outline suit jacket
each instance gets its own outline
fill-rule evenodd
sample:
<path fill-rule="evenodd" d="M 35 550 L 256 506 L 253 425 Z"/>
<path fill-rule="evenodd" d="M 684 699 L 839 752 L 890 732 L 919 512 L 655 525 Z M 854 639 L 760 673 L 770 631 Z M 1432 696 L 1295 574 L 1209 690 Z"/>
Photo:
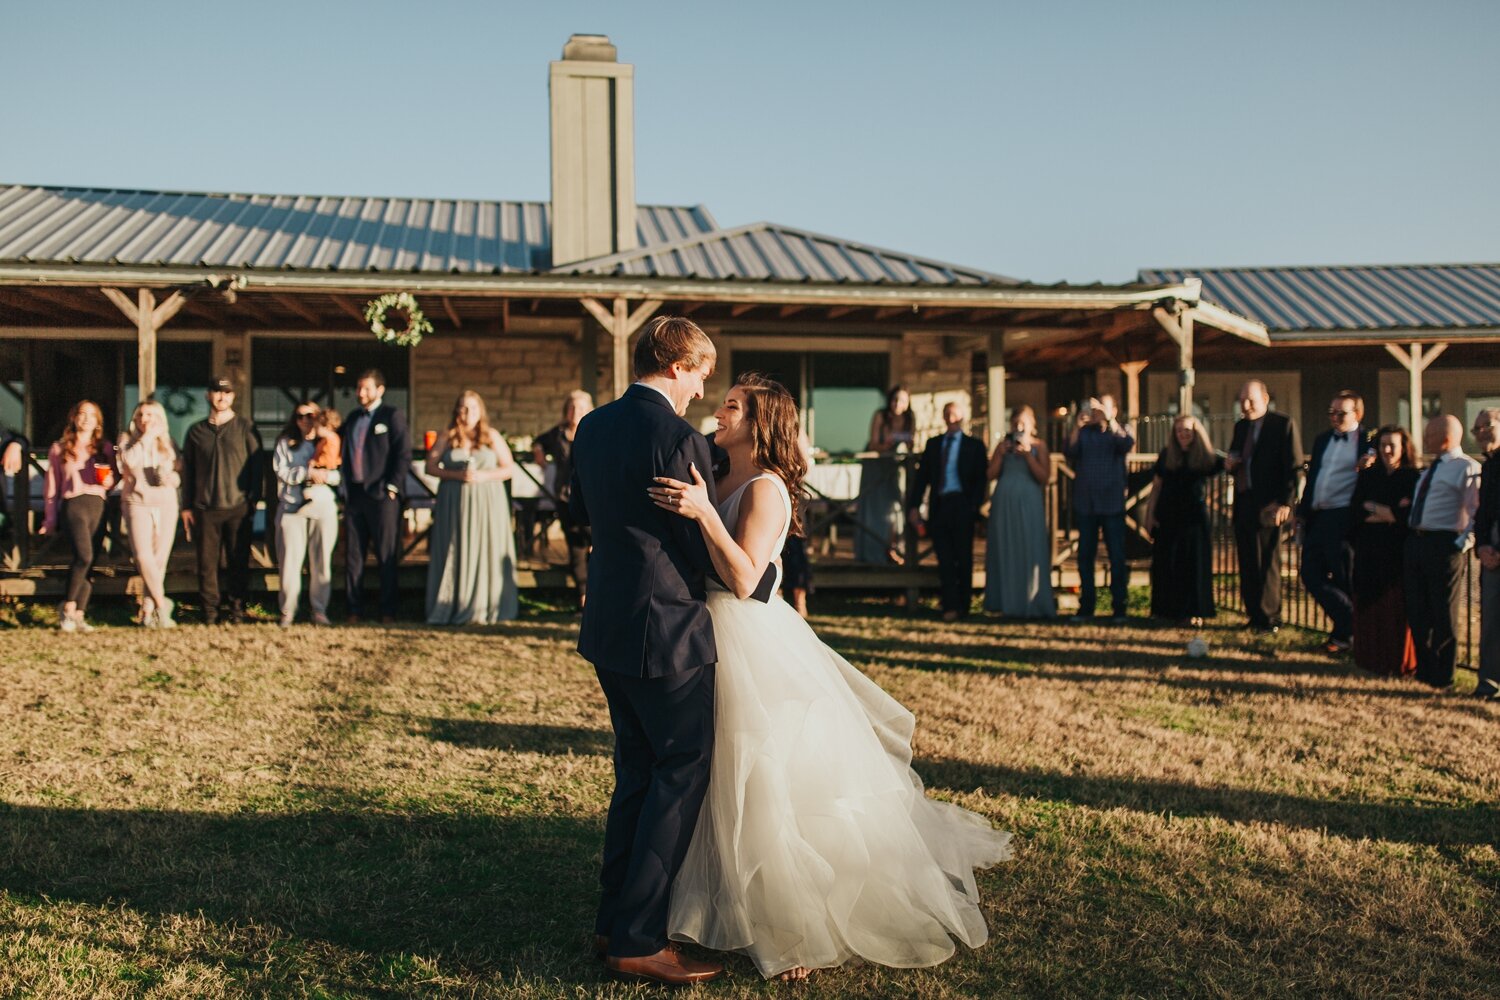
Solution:
<path fill-rule="evenodd" d="M 593 546 L 589 559 L 588 590 L 577 651 L 598 669 L 638 677 L 663 677 L 716 662 L 717 652 L 706 600 L 706 582 L 713 566 L 699 526 L 693 521 L 654 506 L 647 493 L 654 477 L 665 476 L 691 483 L 690 463 L 706 478 L 710 499 L 716 499 L 708 443 L 655 389 L 636 384 L 620 398 L 585 415 L 575 433 L 569 511 L 575 523 L 591 525 Z"/>
<path fill-rule="evenodd" d="M 1301 499 L 1297 509 L 1298 516 L 1305 519 L 1313 514 L 1312 504 L 1315 497 L 1316 481 L 1321 471 L 1324 453 L 1333 438 L 1333 431 L 1329 429 L 1318 435 L 1314 442 Z M 1366 454 L 1374 450 L 1375 444 L 1373 436 L 1362 424 L 1354 430 L 1356 447 L 1355 459 L 1356 463 Z"/>
<path fill-rule="evenodd" d="M 1301 444 L 1295 422 L 1283 414 L 1267 412 L 1250 461 L 1251 484 L 1249 490 L 1242 490 L 1243 476 L 1236 472 L 1234 515 L 1236 521 L 1246 522 L 1258 519 L 1262 508 L 1273 502 L 1289 507 L 1295 500 L 1298 471 L 1302 462 Z M 1230 450 L 1245 456 L 1245 444 L 1251 431 L 1251 421 L 1242 419 L 1235 424 Z"/>
<path fill-rule="evenodd" d="M 908 510 L 915 510 L 929 493 L 929 519 L 936 520 L 943 503 L 943 481 L 945 473 L 945 464 L 943 460 L 943 443 L 946 433 L 928 438 L 908 491 Z M 971 511 L 977 511 L 984 502 L 987 482 L 987 455 L 985 447 L 976 437 L 965 434 L 960 437 L 957 469 L 961 491 Z"/>
<path fill-rule="evenodd" d="M 387 486 L 395 486 L 398 498 L 404 491 L 411 463 L 411 443 L 405 418 L 400 410 L 383 402 L 371 413 L 363 444 L 363 464 L 365 483 L 354 483 L 355 422 L 363 408 L 352 411 L 345 420 L 342 435 L 342 459 L 343 489 L 346 497 L 359 490 L 373 498 L 387 495 Z"/>
<path fill-rule="evenodd" d="M 1500 449 L 1490 453 L 1483 464 L 1478 508 L 1475 517 L 1475 546 L 1500 544 L 1495 530 L 1500 523 Z"/>

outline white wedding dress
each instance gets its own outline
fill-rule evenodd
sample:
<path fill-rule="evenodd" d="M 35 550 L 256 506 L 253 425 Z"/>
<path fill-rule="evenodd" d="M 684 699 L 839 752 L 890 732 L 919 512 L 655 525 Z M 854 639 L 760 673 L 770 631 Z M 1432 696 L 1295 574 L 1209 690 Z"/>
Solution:
<path fill-rule="evenodd" d="M 718 650 L 715 737 L 710 784 L 687 857 L 673 885 L 668 935 L 716 950 L 743 952 L 766 978 L 795 967 L 834 968 L 855 957 L 890 967 L 931 967 L 954 954 L 954 938 L 973 948 L 987 940 L 973 870 L 1008 858 L 1010 837 L 977 814 L 925 797 L 922 783 L 910 766 L 914 716 L 819 639 L 808 624 L 778 596 L 765 605 L 711 587 L 708 598 Z M 747 483 L 719 503 L 720 514 L 732 533 Z M 790 499 L 780 478 L 762 475 L 777 484 L 790 522 Z M 785 542 L 785 525 L 772 556 Z"/>

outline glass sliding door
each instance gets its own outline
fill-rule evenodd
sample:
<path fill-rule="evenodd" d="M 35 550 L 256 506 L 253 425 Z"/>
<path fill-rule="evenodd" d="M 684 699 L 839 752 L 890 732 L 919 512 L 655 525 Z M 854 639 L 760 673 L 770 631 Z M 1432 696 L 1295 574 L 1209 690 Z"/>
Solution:
<path fill-rule="evenodd" d="M 747 371 L 756 371 L 783 383 L 797 401 L 807 433 L 815 448 L 831 454 L 848 454 L 865 450 L 872 415 L 883 406 L 890 375 L 890 355 L 881 352 L 794 351 L 734 349 L 732 356 L 732 373 L 735 378 Z"/>
<path fill-rule="evenodd" d="M 304 399 L 314 401 L 322 408 L 333 407 L 343 416 L 358 406 L 354 386 L 360 374 L 374 367 L 384 374 L 387 386 L 384 401 L 410 415 L 409 351 L 380 344 L 370 339 L 291 339 L 256 337 L 253 342 L 252 367 L 253 378 L 252 419 L 268 444 L 285 425 L 294 407 Z"/>

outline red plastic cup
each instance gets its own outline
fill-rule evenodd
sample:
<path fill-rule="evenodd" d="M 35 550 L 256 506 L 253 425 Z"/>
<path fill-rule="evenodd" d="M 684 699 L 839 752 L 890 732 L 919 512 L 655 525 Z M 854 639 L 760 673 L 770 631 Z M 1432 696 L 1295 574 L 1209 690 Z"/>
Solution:
<path fill-rule="evenodd" d="M 94 467 L 95 478 L 98 485 L 107 485 L 112 475 L 112 469 L 109 465 L 97 464 Z"/>
<path fill-rule="evenodd" d="M 430 451 L 435 445 L 437 438 L 437 431 L 429 430 L 424 433 L 424 446 L 426 450 Z"/>

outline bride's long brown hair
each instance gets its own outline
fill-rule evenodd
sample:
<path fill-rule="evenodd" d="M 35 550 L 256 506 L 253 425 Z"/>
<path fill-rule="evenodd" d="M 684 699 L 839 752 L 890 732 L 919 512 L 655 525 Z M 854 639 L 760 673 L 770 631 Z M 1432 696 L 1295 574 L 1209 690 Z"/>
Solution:
<path fill-rule="evenodd" d="M 798 408 L 790 393 L 782 384 L 755 372 L 747 372 L 738 377 L 734 385 L 744 393 L 746 401 L 746 417 L 751 431 L 751 460 L 754 465 L 778 476 L 783 482 L 792 498 L 789 534 L 802 535 L 801 506 L 804 480 L 808 466 L 800 441 L 800 425 Z"/>

